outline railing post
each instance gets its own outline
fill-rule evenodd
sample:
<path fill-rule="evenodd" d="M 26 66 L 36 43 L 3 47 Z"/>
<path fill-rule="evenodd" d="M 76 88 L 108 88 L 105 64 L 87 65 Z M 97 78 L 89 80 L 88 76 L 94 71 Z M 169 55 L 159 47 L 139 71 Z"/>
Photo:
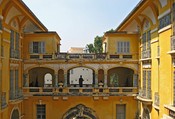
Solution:
<path fill-rule="evenodd" d="M 96 71 L 95 73 L 95 86 L 97 89 L 98 85 L 98 75 Z"/>
<path fill-rule="evenodd" d="M 108 87 L 107 84 L 107 73 L 105 73 L 104 76 L 104 86 L 105 88 Z"/>
<path fill-rule="evenodd" d="M 59 74 L 55 73 L 55 87 L 58 87 L 58 75 Z"/>
<path fill-rule="evenodd" d="M 67 87 L 67 72 L 65 72 L 64 75 L 64 87 Z"/>
<path fill-rule="evenodd" d="M 24 75 L 23 73 L 23 78 L 24 84 L 23 82 L 24 86 L 25 87 L 29 87 L 29 74 L 25 73 Z"/>

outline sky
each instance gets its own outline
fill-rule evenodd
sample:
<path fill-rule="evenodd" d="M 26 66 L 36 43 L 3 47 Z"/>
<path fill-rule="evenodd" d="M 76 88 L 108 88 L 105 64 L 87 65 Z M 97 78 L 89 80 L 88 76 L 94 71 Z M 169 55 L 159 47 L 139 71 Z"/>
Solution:
<path fill-rule="evenodd" d="M 84 47 L 88 44 L 93 43 L 94 39 L 97 35 L 99 36 L 103 36 L 105 32 L 111 29 L 116 29 L 117 27 L 132 10 L 137 5 L 140 0 L 23 0 L 24 2 L 38 18 L 48 29 L 50 31 L 56 31 L 61 38 L 61 52 L 66 52 L 68 51 L 70 47 Z"/>

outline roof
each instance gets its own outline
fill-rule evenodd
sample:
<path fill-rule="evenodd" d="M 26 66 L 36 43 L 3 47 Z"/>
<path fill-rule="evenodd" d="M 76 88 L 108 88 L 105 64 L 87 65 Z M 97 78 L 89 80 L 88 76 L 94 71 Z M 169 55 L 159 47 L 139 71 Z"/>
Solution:
<path fill-rule="evenodd" d="M 120 24 L 116 29 L 115 31 L 119 31 L 119 30 L 125 23 L 130 17 L 131 19 L 131 17 L 143 4 L 148 0 L 140 0 L 140 1 L 136 6 L 127 16 Z"/>
<path fill-rule="evenodd" d="M 33 18 L 37 21 L 40 26 L 40 28 L 41 26 L 44 31 L 48 31 L 48 30 L 44 25 L 36 16 L 29 8 L 22 0 L 18 0 L 22 6 L 26 9 L 27 9 L 28 13 L 32 16 L 33 16 Z"/>

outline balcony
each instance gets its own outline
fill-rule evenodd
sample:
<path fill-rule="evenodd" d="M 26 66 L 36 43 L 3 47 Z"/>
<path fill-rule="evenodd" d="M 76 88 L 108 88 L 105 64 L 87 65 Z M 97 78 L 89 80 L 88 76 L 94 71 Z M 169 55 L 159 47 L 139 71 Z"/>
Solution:
<path fill-rule="evenodd" d="M 146 89 L 148 90 L 142 89 L 139 90 L 139 96 L 138 94 L 137 99 L 143 102 L 152 103 L 152 95 L 151 92 L 152 94 L 151 90 Z"/>
<path fill-rule="evenodd" d="M 171 39 L 171 51 L 174 51 L 175 49 L 175 36 L 172 36 Z"/>
<path fill-rule="evenodd" d="M 136 96 L 137 92 L 137 87 L 107 87 L 109 88 L 100 87 L 96 88 L 92 87 L 60 87 L 55 88 L 57 87 L 24 87 L 23 90 L 24 96 Z"/>
<path fill-rule="evenodd" d="M 151 51 L 152 50 L 148 49 L 144 51 L 142 51 L 142 60 L 149 59 L 151 58 Z"/>
<path fill-rule="evenodd" d="M 20 51 L 19 50 L 11 49 L 10 50 L 10 58 L 14 58 L 19 59 L 20 57 Z"/>
<path fill-rule="evenodd" d="M 157 109 L 159 109 L 159 96 L 158 92 L 155 92 L 154 97 L 154 107 Z"/>
<path fill-rule="evenodd" d="M 1 95 L 1 109 L 3 109 L 7 107 L 6 96 L 6 92 L 2 92 Z"/>
<path fill-rule="evenodd" d="M 10 90 L 10 101 L 15 101 L 23 99 L 23 95 L 22 90 L 23 89 L 19 88 L 15 90 Z"/>
<path fill-rule="evenodd" d="M 39 60 L 44 59 L 48 60 L 51 59 L 55 59 L 56 55 L 50 54 L 30 54 L 30 59 L 41 59 Z"/>

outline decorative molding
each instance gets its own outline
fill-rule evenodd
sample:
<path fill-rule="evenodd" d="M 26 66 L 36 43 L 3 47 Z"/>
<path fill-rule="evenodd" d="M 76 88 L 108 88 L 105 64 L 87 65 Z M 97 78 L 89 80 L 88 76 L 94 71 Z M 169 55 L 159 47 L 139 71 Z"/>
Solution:
<path fill-rule="evenodd" d="M 151 34 L 159 30 L 157 29 L 159 28 L 156 28 L 150 31 Z"/>
<path fill-rule="evenodd" d="M 164 12 L 158 16 L 158 19 L 160 19 L 171 12 L 171 10 L 169 8 L 168 10 Z"/>
<path fill-rule="evenodd" d="M 10 44 L 10 40 L 4 39 L 3 40 L 3 41 Z"/>
<path fill-rule="evenodd" d="M 151 44 L 158 42 L 160 40 L 157 38 L 153 40 L 152 39 Z"/>
<path fill-rule="evenodd" d="M 11 33 L 12 32 L 8 29 L 4 27 L 4 29 L 3 27 L 4 31 L 9 32 L 7 33 Z"/>
<path fill-rule="evenodd" d="M 172 26 L 171 24 L 159 30 L 158 33 L 164 32 L 165 31 L 173 27 Z"/>

